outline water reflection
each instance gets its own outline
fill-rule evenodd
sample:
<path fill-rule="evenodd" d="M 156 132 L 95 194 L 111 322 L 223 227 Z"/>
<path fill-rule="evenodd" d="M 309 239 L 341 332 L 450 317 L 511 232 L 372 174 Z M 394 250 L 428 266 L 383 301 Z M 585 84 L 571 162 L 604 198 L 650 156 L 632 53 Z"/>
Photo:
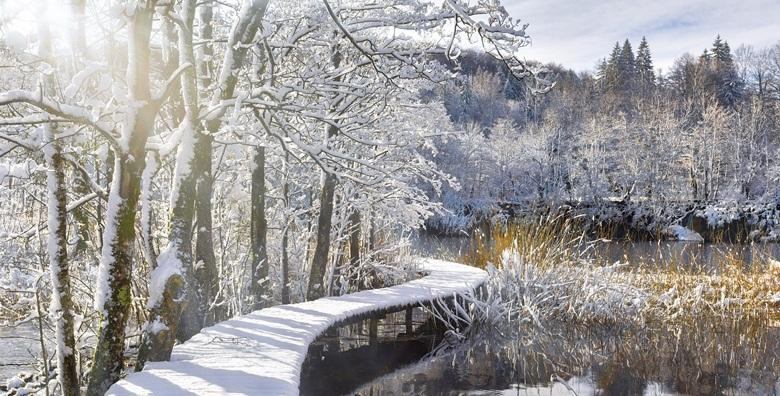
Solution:
<path fill-rule="evenodd" d="M 480 340 L 454 354 L 429 359 L 378 379 L 349 393 L 363 395 L 528 395 L 534 394 L 571 395 L 780 395 L 780 330 L 765 323 L 728 323 L 713 321 L 680 326 L 675 328 L 637 329 L 574 328 L 562 325 L 553 330 L 541 331 L 526 330 L 509 341 Z"/>
<path fill-rule="evenodd" d="M 300 391 L 301 395 L 315 395 L 319 396 L 347 394 L 353 389 L 373 379 L 414 363 L 420 360 L 440 344 L 446 328 L 434 320 L 427 310 L 417 307 L 386 314 L 374 315 L 332 328 L 310 345 L 307 356 L 302 368 Z"/>

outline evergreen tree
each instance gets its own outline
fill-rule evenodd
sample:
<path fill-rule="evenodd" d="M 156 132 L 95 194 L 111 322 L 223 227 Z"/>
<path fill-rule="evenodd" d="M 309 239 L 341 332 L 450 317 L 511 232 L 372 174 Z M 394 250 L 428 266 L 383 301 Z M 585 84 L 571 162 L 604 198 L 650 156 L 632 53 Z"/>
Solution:
<path fill-rule="evenodd" d="M 606 83 L 608 79 L 608 71 L 609 67 L 606 59 L 602 57 L 599 61 L 596 66 L 596 71 L 595 75 L 597 79 L 597 85 L 598 89 L 602 92 L 606 89 Z"/>
<path fill-rule="evenodd" d="M 621 56 L 621 49 L 619 44 L 617 41 L 606 63 L 605 72 L 605 84 L 604 86 L 607 91 L 613 91 L 617 90 L 620 84 L 620 72 L 619 67 Z"/>
<path fill-rule="evenodd" d="M 628 93 L 633 90 L 636 71 L 635 65 L 636 61 L 632 47 L 628 39 L 626 39 L 620 51 L 618 66 L 619 89 L 624 93 Z"/>
<path fill-rule="evenodd" d="M 703 52 L 699 59 L 700 61 L 701 62 L 705 64 L 709 62 L 711 59 L 712 58 L 710 53 L 708 49 L 704 48 Z"/>
<path fill-rule="evenodd" d="M 643 94 L 648 92 L 654 85 L 655 81 L 655 75 L 650 51 L 648 43 L 645 37 L 643 37 L 638 48 L 636 60 L 636 66 L 635 66 L 640 89 L 642 90 Z"/>
<path fill-rule="evenodd" d="M 711 87 L 719 103 L 724 106 L 729 107 L 733 107 L 741 97 L 744 84 L 739 75 L 734 63 L 729 44 L 718 35 L 713 43 L 711 54 L 708 58 L 710 61 L 710 76 Z"/>
<path fill-rule="evenodd" d="M 733 59 L 731 53 L 730 48 L 727 42 L 721 39 L 720 35 L 718 35 L 715 40 L 713 44 L 712 53 L 712 57 L 717 63 L 722 64 L 733 64 Z"/>

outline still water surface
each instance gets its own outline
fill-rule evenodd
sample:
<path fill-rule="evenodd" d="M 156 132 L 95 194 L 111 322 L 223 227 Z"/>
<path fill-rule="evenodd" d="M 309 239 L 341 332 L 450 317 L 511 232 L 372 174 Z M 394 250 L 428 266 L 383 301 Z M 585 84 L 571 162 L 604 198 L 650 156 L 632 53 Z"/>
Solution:
<path fill-rule="evenodd" d="M 428 358 L 360 386 L 348 394 L 371 395 L 657 395 L 780 395 L 780 348 L 778 328 L 759 328 L 737 324 L 710 323 L 675 329 L 650 329 L 627 331 L 561 328 L 544 333 L 516 335 L 516 339 L 502 342 L 490 341 L 474 341 L 468 347 L 448 355 Z"/>

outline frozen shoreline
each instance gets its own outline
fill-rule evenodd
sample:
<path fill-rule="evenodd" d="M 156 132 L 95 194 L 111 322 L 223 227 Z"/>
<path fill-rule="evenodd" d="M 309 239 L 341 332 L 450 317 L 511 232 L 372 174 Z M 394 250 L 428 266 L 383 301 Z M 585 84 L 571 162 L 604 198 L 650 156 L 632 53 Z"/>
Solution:
<path fill-rule="evenodd" d="M 253 394 L 298 395 L 301 368 L 310 344 L 333 324 L 354 316 L 392 308 L 414 305 L 472 290 L 484 283 L 488 276 L 486 272 L 477 268 L 445 261 L 430 259 L 419 259 L 418 266 L 427 276 L 400 285 L 301 303 L 271 307 L 220 323 L 205 329 L 188 341 L 174 348 L 171 362 L 149 362 L 142 372 L 132 374 L 109 389 L 107 395 L 134 395 Z"/>
<path fill-rule="evenodd" d="M 458 204 L 462 206 L 449 207 L 450 213 L 433 217 L 426 222 L 427 230 L 435 234 L 452 236 L 457 235 L 467 235 L 476 228 L 484 227 L 510 220 L 536 220 L 547 215 L 581 222 L 584 232 L 596 238 L 621 239 L 636 241 L 680 240 L 710 243 L 717 242 L 742 243 L 757 242 L 780 242 L 780 204 L 774 201 L 720 202 L 703 203 L 692 201 L 672 201 L 666 202 L 644 201 L 627 201 L 606 199 L 598 202 L 574 201 L 533 201 L 511 202 L 485 201 Z M 678 227 L 685 228 L 684 235 L 680 235 Z"/>

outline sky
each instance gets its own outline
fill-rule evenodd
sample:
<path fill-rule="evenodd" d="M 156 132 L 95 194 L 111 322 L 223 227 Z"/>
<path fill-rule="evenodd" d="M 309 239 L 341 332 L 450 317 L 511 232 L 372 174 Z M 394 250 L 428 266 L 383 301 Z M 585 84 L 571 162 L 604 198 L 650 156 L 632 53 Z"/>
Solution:
<path fill-rule="evenodd" d="M 760 49 L 780 41 L 780 0 L 554 0 L 503 0 L 502 2 L 512 16 L 530 24 L 527 33 L 532 37 L 532 46 L 523 49 L 521 55 L 527 59 L 558 63 L 578 71 L 594 70 L 598 60 L 607 57 L 616 41 L 630 40 L 635 51 L 643 35 L 647 37 L 656 68 L 668 69 L 677 57 L 687 52 L 697 55 L 705 48 L 710 47 L 717 34 L 728 41 L 733 50 L 742 44 L 749 44 Z"/>
<path fill-rule="evenodd" d="M 687 52 L 698 56 L 705 47 L 710 47 L 716 35 L 720 34 L 735 49 L 742 44 L 748 44 L 761 48 L 780 42 L 780 0 L 501 0 L 511 15 L 530 25 L 527 32 L 532 38 L 531 46 L 521 49 L 520 55 L 526 59 L 557 63 L 577 71 L 593 71 L 599 59 L 607 57 L 616 41 L 622 42 L 628 37 L 635 50 L 643 35 L 648 39 L 656 68 L 668 69 L 678 57 Z M 64 0 L 52 0 L 44 15 L 40 15 L 38 7 L 30 7 L 30 1 L 37 5 L 40 0 L 0 0 L 0 34 L 5 33 L 1 22 L 10 16 L 15 24 L 13 28 L 30 34 L 34 33 L 39 19 L 62 22 L 62 16 L 69 14 Z"/>

